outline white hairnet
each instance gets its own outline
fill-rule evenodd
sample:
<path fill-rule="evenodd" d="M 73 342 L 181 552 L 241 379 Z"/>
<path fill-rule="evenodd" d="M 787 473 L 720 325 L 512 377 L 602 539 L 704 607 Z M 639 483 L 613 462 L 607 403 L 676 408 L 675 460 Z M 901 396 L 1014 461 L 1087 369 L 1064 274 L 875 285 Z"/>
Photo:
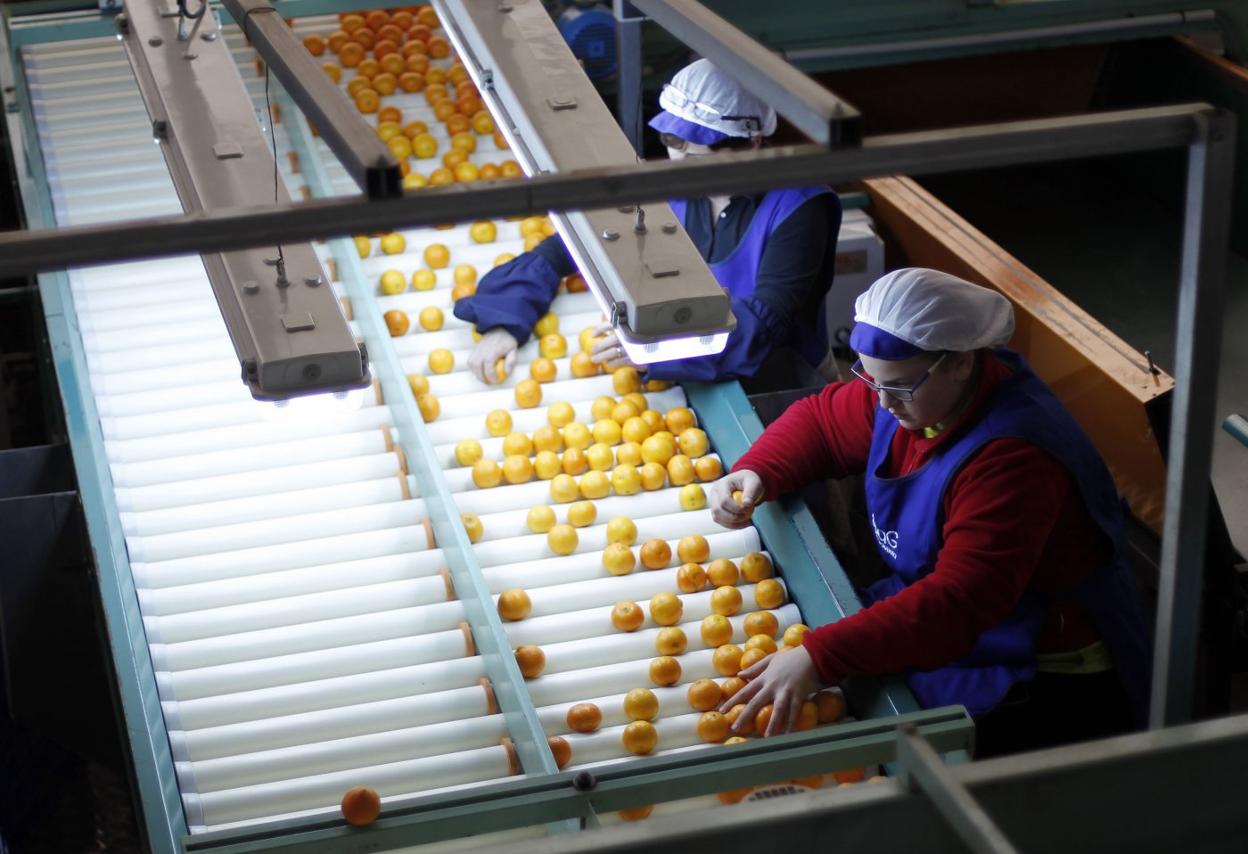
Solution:
<path fill-rule="evenodd" d="M 858 353 L 888 360 L 901 360 L 917 354 L 904 345 L 928 352 L 947 351 L 959 352 L 1005 346 L 1014 331 L 1013 305 L 1000 293 L 937 270 L 921 268 L 904 268 L 889 273 L 879 279 L 857 298 L 855 305 L 855 327 L 850 344 Z"/>
<path fill-rule="evenodd" d="M 776 114 L 773 108 L 752 94 L 706 59 L 700 59 L 680 70 L 661 91 L 659 102 L 662 109 L 679 118 L 732 137 L 745 138 L 770 135 L 775 132 L 777 121 Z"/>

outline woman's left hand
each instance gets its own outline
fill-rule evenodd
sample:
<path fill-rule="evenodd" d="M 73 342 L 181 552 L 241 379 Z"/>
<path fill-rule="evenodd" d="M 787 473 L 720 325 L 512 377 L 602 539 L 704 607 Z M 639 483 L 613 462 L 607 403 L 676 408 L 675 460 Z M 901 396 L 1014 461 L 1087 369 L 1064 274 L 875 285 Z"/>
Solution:
<path fill-rule="evenodd" d="M 720 710 L 726 712 L 739 703 L 747 703 L 733 726 L 734 732 L 744 732 L 752 728 L 755 716 L 768 702 L 773 705 L 772 714 L 764 735 L 769 736 L 790 732 L 796 723 L 803 702 L 822 687 L 814 663 L 803 645 L 773 653 L 740 673 L 741 678 L 748 680 L 745 686 L 721 705 Z"/>
<path fill-rule="evenodd" d="M 642 369 L 628 358 L 613 328 L 608 324 L 602 324 L 595 329 L 595 335 L 603 336 L 597 340 L 591 353 L 591 358 L 593 362 L 603 365 L 607 371 L 613 371 L 619 368 L 630 367 L 640 370 Z"/>

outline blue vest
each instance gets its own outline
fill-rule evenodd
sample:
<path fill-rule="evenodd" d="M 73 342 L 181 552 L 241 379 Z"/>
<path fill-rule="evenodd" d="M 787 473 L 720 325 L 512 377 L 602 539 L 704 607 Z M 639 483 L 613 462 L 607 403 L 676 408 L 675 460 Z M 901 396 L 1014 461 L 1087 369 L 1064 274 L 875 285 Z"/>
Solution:
<path fill-rule="evenodd" d="M 708 265 L 718 281 L 733 298 L 748 298 L 754 293 L 759 269 L 768 237 L 785 221 L 790 214 L 810 198 L 832 191 L 826 186 L 809 187 L 780 189 L 768 192 L 756 210 L 742 239 L 725 259 Z M 795 340 L 788 342 L 812 365 L 819 365 L 826 356 L 828 347 L 825 314 L 821 306 L 810 314 L 796 319 Z M 675 214 L 686 227 L 688 207 L 685 200 L 669 200 Z M 819 239 L 828 239 L 829 235 L 821 235 Z"/>
<path fill-rule="evenodd" d="M 1079 425 L 1020 355 L 1007 349 L 995 353 L 1015 374 L 997 386 L 978 421 L 936 453 L 919 470 L 902 477 L 886 477 L 892 440 L 899 425 L 884 407 L 877 409 L 865 485 L 868 509 L 881 555 L 893 573 L 865 590 L 864 605 L 885 599 L 932 572 L 942 543 L 943 501 L 948 485 L 966 461 L 992 439 L 1018 437 L 1041 447 L 1068 469 L 1091 516 L 1114 544 L 1114 558 L 1068 595 L 1085 610 L 1106 644 L 1137 718 L 1142 721 L 1147 706 L 1150 646 L 1140 604 L 1125 558 L 1124 511 L 1107 467 Z M 974 716 L 980 716 L 998 704 L 1015 682 L 1028 681 L 1035 675 L 1037 637 L 1049 603 L 1045 595 L 1028 589 L 1004 622 L 983 632 L 969 653 L 946 667 L 907 673 L 908 685 L 924 707 L 962 704 Z"/>

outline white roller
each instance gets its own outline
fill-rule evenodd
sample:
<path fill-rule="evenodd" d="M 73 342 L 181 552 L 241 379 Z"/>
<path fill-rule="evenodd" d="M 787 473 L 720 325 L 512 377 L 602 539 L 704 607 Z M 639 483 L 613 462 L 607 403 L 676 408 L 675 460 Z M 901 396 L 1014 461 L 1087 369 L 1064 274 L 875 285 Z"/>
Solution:
<path fill-rule="evenodd" d="M 596 706 L 602 714 L 600 729 L 626 725 L 631 719 L 624 713 L 623 702 L 627 692 L 560 703 L 536 709 L 539 721 L 548 736 L 563 735 L 572 732 L 567 725 L 567 711 L 578 703 L 590 703 Z M 688 682 L 671 687 L 646 686 L 655 694 L 659 709 L 657 718 L 668 718 L 689 713 L 691 709 L 687 700 Z"/>
<path fill-rule="evenodd" d="M 213 319 L 214 314 L 219 317 L 220 310 L 212 293 L 208 292 L 149 306 L 133 306 L 117 309 L 97 309 L 79 314 L 80 329 L 100 333 L 118 331 L 130 331 L 143 326 L 190 323 Z"/>
<path fill-rule="evenodd" d="M 245 498 L 138 513 L 120 513 L 123 531 L 126 535 L 148 537 L 249 521 L 272 520 L 290 516 L 294 510 L 313 512 L 400 501 L 411 495 L 408 475 L 395 477 Z M 427 515 L 421 507 L 417 512 L 422 516 Z"/>
<path fill-rule="evenodd" d="M 173 366 L 192 365 L 202 362 L 232 359 L 237 365 L 237 358 L 228 340 L 212 338 L 138 350 L 92 353 L 84 354 L 91 373 L 115 373 L 151 369 L 161 369 Z"/>
<path fill-rule="evenodd" d="M 439 692 L 377 701 L 181 732 L 174 744 L 174 757 L 179 761 L 197 761 L 349 737 L 363 734 L 484 716 L 497 710 L 492 706 L 491 691 L 481 684 Z"/>
<path fill-rule="evenodd" d="M 202 824 L 210 828 L 214 825 L 306 809 L 336 806 L 347 789 L 365 783 L 384 797 L 505 777 L 512 773 L 510 749 L 500 745 L 441 756 L 391 762 L 386 764 L 199 795 L 184 793 L 188 824 Z"/>
<path fill-rule="evenodd" d="M 403 553 L 343 563 L 336 563 L 291 570 L 155 589 L 141 588 L 137 592 L 144 615 L 162 616 L 249 603 L 260 603 L 291 595 L 296 596 L 419 578 L 423 579 L 439 575 L 444 565 L 442 550 L 433 550 Z"/>
<path fill-rule="evenodd" d="M 115 490 L 117 506 L 124 512 L 141 512 L 191 506 L 305 489 L 371 480 L 398 475 L 403 470 L 400 455 L 396 452 L 336 460 L 265 468 L 231 474 L 129 489 L 123 488 Z"/>
<path fill-rule="evenodd" d="M 593 733 L 569 733 L 564 736 L 571 747 L 572 756 L 567 768 L 577 767 L 614 759 L 633 756 L 623 745 L 622 738 L 625 726 L 604 727 Z M 696 729 L 700 713 L 692 713 L 673 717 L 660 719 L 654 722 L 658 737 L 655 753 L 676 748 L 705 744 L 698 736 Z"/>
<path fill-rule="evenodd" d="M 411 643 L 408 653 L 420 661 L 435 660 L 426 656 L 426 649 L 458 649 L 462 655 L 469 640 L 458 631 L 463 615 L 462 602 L 442 600 L 430 604 L 322 619 L 307 619 L 271 627 L 240 631 L 230 622 L 213 625 L 206 619 L 187 618 L 196 630 L 192 639 L 177 641 L 159 634 L 164 622 L 172 621 L 176 632 L 180 618 L 153 618 L 162 624 L 152 625 L 145 621 L 154 666 L 158 669 L 176 672 L 234 664 L 259 657 L 291 656 L 328 648 L 337 648 L 403 638 Z"/>
<path fill-rule="evenodd" d="M 385 453 L 395 448 L 391 429 L 384 425 L 356 432 L 296 439 L 286 442 L 190 454 L 140 462 L 111 464 L 110 469 L 115 486 L 125 488 L 134 488 L 276 467 Z"/>
<path fill-rule="evenodd" d="M 189 341 L 210 338 L 219 338 L 228 333 L 223 321 L 219 316 L 214 319 L 210 318 L 199 322 L 179 324 L 175 326 L 156 326 L 128 331 L 84 332 L 82 336 L 84 349 L 89 353 L 131 350 L 156 345 L 166 345 L 185 340 Z"/>
<path fill-rule="evenodd" d="M 187 700 L 229 692 L 245 691 L 347 675 L 371 670 L 380 670 L 446 660 L 457 657 L 469 657 L 465 632 L 455 630 L 414 637 L 396 637 L 338 648 L 321 648 L 301 652 L 172 672 L 161 668 L 159 645 L 153 645 L 152 650 L 162 700 Z"/>
<path fill-rule="evenodd" d="M 635 496 L 612 496 L 594 501 L 597 512 L 596 523 L 602 527 L 614 517 L 622 515 L 635 520 L 684 513 L 679 503 L 680 487 L 670 487 L 645 493 L 645 501 L 637 501 Z M 483 526 L 483 542 L 532 535 L 527 523 L 528 512 L 534 505 L 521 504 L 518 509 L 508 509 L 480 515 Z M 566 522 L 569 504 L 550 504 L 559 522 Z M 599 535 L 595 533 L 587 535 L 592 538 Z M 579 529 L 578 535 L 587 530 Z"/>
<path fill-rule="evenodd" d="M 564 557 L 548 558 L 485 568 L 483 574 L 492 592 L 518 587 L 530 590 L 536 588 L 606 577 L 607 573 L 601 566 L 601 552 L 587 552 Z M 752 528 L 707 536 L 712 559 L 737 555 L 757 550 L 759 544 L 757 532 Z M 673 556 L 669 566 L 679 566 L 679 561 L 676 555 L 676 542 L 671 542 Z M 633 571 L 643 573 L 648 571 L 643 566 Z"/>
<path fill-rule="evenodd" d="M 508 732 L 502 715 L 492 715 L 393 730 L 189 763 L 176 763 L 175 768 L 185 789 L 202 794 L 245 786 L 278 782 L 311 774 L 332 772 L 395 761 L 399 756 L 407 760 L 478 749 L 497 744 Z"/>
<path fill-rule="evenodd" d="M 425 578 L 404 580 L 301 595 L 288 595 L 280 599 L 192 611 L 174 615 L 143 617 L 150 639 L 158 639 L 168 644 L 213 637 L 226 632 L 234 634 L 381 612 L 445 603 L 436 613 L 421 612 L 420 624 L 421 632 L 456 626 L 465 620 L 462 603 L 448 601 L 448 585 L 440 575 Z"/>
<path fill-rule="evenodd" d="M 406 368 L 423 362 L 429 352 L 439 348 L 463 351 L 470 351 L 475 343 L 471 336 L 471 326 L 462 322 L 448 323 L 443 329 L 433 332 L 426 331 L 416 323 L 416 318 L 412 317 L 412 326 L 408 333 L 398 339 L 404 342 L 402 348 L 396 347 Z M 596 308 L 593 313 L 573 315 L 570 320 L 579 324 L 578 329 L 585 325 L 593 325 L 598 319 L 599 315 Z M 534 342 L 532 350 L 523 350 L 527 360 L 538 356 L 538 344 Z M 569 352 L 574 352 L 578 345 L 575 338 L 568 342 Z M 521 355 L 518 350 L 517 364 L 521 364 Z"/>
<path fill-rule="evenodd" d="M 571 671 L 543 676 L 526 682 L 533 704 L 543 706 L 576 701 L 580 698 L 624 693 L 638 687 L 655 688 L 649 676 L 649 659 L 624 662 L 586 670 Z M 682 669 L 680 683 L 689 682 L 701 678 L 721 678 L 712 665 L 712 650 L 702 650 L 684 654 L 678 660 Z"/>
<path fill-rule="evenodd" d="M 637 530 L 637 543 L 634 547 L 635 559 L 642 543 L 652 539 L 668 540 L 675 560 L 676 546 L 682 536 L 701 534 L 711 536 L 723 533 L 726 529 L 714 522 L 708 509 L 670 514 L 638 517 L 634 520 Z M 479 564 L 484 568 L 516 563 L 536 561 L 553 556 L 545 534 L 526 533 L 517 537 L 477 543 L 473 548 Z M 607 547 L 606 530 L 609 517 L 599 517 L 595 525 L 577 529 L 578 541 L 574 554 L 599 553 Z M 566 517 L 566 510 L 561 514 L 557 515 Z"/>
<path fill-rule="evenodd" d="M 329 710 L 341 706 L 423 695 L 476 685 L 486 674 L 480 655 L 414 665 L 335 675 L 327 678 L 178 700 L 163 699 L 162 705 L 170 729 L 192 730 L 310 712 Z"/>
<path fill-rule="evenodd" d="M 183 558 L 152 564 L 131 562 L 136 585 L 147 587 L 167 587 L 225 578 L 236 578 L 249 575 L 422 550 L 432 548 L 429 530 L 424 524 L 400 528 L 391 528 L 333 537 L 309 539 L 291 543 Z"/>
<path fill-rule="evenodd" d="M 386 529 L 397 529 L 420 523 L 424 520 L 425 503 L 421 498 L 380 504 L 336 509 L 312 513 L 295 513 L 283 518 L 240 523 L 145 537 L 135 536 L 127 537 L 127 546 L 133 561 L 156 563 L 195 556 L 217 554 L 297 542 L 313 534 L 323 538 Z M 289 509 L 298 510 L 298 504 Z"/>

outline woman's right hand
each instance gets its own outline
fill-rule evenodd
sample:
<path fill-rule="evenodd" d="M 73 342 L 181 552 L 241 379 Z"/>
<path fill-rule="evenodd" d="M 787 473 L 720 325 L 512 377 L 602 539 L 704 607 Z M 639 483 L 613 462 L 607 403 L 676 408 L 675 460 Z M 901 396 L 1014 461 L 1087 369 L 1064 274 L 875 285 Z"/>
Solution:
<path fill-rule="evenodd" d="M 719 480 L 711 487 L 709 503 L 714 521 L 722 526 L 735 529 L 744 527 L 749 524 L 754 507 L 763 500 L 765 489 L 760 476 L 746 468 L 730 473 Z"/>
<path fill-rule="evenodd" d="M 476 344 L 468 358 L 469 369 L 479 380 L 491 384 L 497 384 L 505 378 L 499 375 L 496 367 L 499 360 L 503 359 L 503 369 L 506 374 L 510 374 L 515 364 L 518 346 L 518 342 L 512 334 L 502 327 L 495 327 L 485 332 Z"/>

